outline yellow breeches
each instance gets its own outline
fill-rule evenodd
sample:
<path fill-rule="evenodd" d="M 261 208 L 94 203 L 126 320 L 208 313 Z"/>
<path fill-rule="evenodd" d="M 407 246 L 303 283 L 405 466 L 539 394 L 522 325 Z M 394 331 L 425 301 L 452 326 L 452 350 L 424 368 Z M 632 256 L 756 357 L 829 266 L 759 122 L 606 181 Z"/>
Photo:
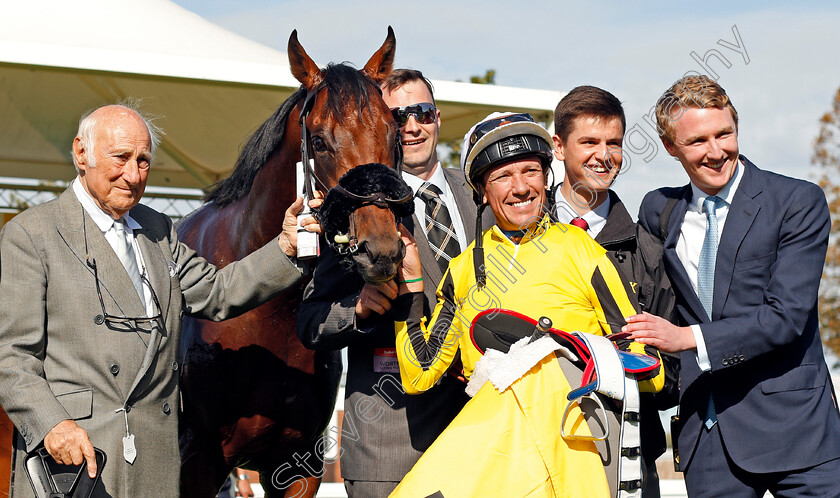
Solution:
<path fill-rule="evenodd" d="M 561 437 L 560 424 L 570 386 L 553 353 L 544 359 L 502 393 L 498 392 L 492 384 L 486 383 L 414 466 L 391 496 L 417 498 L 440 492 L 445 498 L 481 496 L 527 497 L 603 497 L 610 493 L 602 461 L 592 441 L 566 440 Z M 576 406 L 569 415 L 565 428 L 567 433 L 590 435 L 589 429 L 580 410 Z"/>

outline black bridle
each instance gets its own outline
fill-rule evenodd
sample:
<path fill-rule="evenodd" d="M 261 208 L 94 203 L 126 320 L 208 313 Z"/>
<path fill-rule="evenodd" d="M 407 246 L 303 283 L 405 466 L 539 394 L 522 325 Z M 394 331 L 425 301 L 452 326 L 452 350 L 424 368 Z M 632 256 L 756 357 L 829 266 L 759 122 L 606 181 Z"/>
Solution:
<path fill-rule="evenodd" d="M 388 193 L 379 191 L 368 193 L 355 193 L 339 184 L 331 189 L 316 175 L 314 168 L 314 161 L 310 160 L 309 148 L 311 139 L 310 133 L 306 125 L 306 119 L 314 107 L 315 98 L 319 92 L 325 88 L 325 83 L 321 82 L 308 92 L 304 100 L 299 117 L 299 123 L 301 127 L 301 154 L 304 177 L 304 190 L 308 199 L 314 199 L 314 190 L 316 186 L 324 192 L 335 193 L 329 197 L 341 197 L 354 206 L 353 210 L 348 216 L 348 230 L 344 232 L 329 233 L 325 231 L 327 243 L 342 259 L 344 263 L 352 264 L 351 257 L 360 249 L 355 233 L 355 225 L 353 214 L 357 209 L 369 205 L 390 209 L 396 213 L 406 210 L 401 207 L 413 199 L 413 193 L 409 187 L 406 195 L 401 195 L 397 198 L 388 197 Z M 395 169 L 398 177 L 401 177 L 403 153 L 399 131 L 396 135 L 394 147 Z M 325 225 L 321 209 L 316 209 L 314 214 L 324 226 Z"/>
<path fill-rule="evenodd" d="M 310 158 L 309 149 L 311 137 L 306 124 L 306 120 L 311 111 L 314 106 L 315 99 L 319 92 L 323 90 L 326 86 L 325 82 L 321 82 L 308 92 L 304 100 L 299 117 L 299 124 L 301 127 L 301 154 L 304 176 L 304 185 L 305 193 L 308 199 L 314 199 L 314 191 L 313 178 L 318 188 L 325 192 L 331 190 L 317 175 L 314 170 L 314 161 L 310 163 Z M 403 153 L 399 131 L 396 135 L 394 147 L 395 168 L 400 175 L 402 171 L 402 165 Z M 377 88 L 381 96 L 381 89 Z"/>
<path fill-rule="evenodd" d="M 384 164 L 372 163 L 354 167 L 339 179 L 339 183 L 329 191 L 317 215 L 329 245 L 342 259 L 344 263 L 352 265 L 352 256 L 358 251 L 360 246 L 356 234 L 355 214 L 360 208 L 371 205 L 391 210 L 397 220 L 411 216 L 414 210 L 413 193 L 411 189 L 402 179 L 399 173 Z"/>

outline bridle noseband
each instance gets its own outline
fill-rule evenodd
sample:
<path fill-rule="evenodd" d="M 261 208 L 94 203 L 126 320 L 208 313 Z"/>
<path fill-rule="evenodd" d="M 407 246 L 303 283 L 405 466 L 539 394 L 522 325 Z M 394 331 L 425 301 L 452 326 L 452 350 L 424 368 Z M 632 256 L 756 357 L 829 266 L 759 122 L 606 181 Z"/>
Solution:
<path fill-rule="evenodd" d="M 314 106 L 316 96 L 326 87 L 326 83 L 323 81 L 306 93 L 299 116 L 299 124 L 301 128 L 301 158 L 304 174 L 304 186 L 306 195 L 308 199 L 314 199 L 314 189 L 315 185 L 324 192 L 331 190 L 317 175 L 314 170 L 314 162 L 310 158 L 309 149 L 311 137 L 306 124 L 306 120 Z M 400 133 L 397 132 L 394 147 L 395 168 L 400 175 L 402 171 L 402 166 L 403 152 L 401 142 Z M 381 89 L 377 86 L 378 90 L 381 96 Z M 315 183 L 313 186 L 313 179 Z"/>
<path fill-rule="evenodd" d="M 354 208 L 348 215 L 348 230 L 343 233 L 339 231 L 332 234 L 325 231 L 327 243 L 341 258 L 343 263 L 353 265 L 352 257 L 359 249 L 353 213 L 358 209 L 368 205 L 390 209 L 395 213 L 406 211 L 405 205 L 410 207 L 413 214 L 413 203 L 408 204 L 413 198 L 413 192 L 406 186 L 408 193 L 392 191 L 387 193 L 380 191 L 360 193 L 353 192 L 339 183 L 330 190 L 314 171 L 314 160 L 310 159 L 309 149 L 311 137 L 305 121 L 314 107 L 315 96 L 326 87 L 325 82 L 321 82 L 308 92 L 303 102 L 299 117 L 299 123 L 301 127 L 301 154 L 304 177 L 304 190 L 308 199 L 313 199 L 315 187 L 329 194 L 327 198 L 343 198 L 345 203 L 353 204 Z M 394 147 L 395 168 L 399 181 L 405 185 L 401 178 L 403 153 L 399 131 L 396 136 Z M 323 226 L 327 224 L 324 211 L 325 205 L 313 211 Z M 347 177 L 353 170 L 370 166 L 364 165 L 352 169 L 341 178 Z M 389 196 L 396 194 L 396 198 Z"/>

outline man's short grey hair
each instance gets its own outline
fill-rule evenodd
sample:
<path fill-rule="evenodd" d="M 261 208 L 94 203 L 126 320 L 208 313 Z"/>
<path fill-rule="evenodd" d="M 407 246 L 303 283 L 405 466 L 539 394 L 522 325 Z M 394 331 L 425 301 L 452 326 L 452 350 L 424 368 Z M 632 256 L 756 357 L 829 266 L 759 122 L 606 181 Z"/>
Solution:
<path fill-rule="evenodd" d="M 95 132 L 101 116 L 94 112 L 109 105 L 107 105 L 88 110 L 80 119 L 78 131 L 76 135 L 87 152 L 88 163 L 90 167 L 96 167 L 94 151 L 95 143 Z M 164 131 L 153 122 L 158 118 L 155 116 L 151 116 L 141 111 L 139 107 L 140 100 L 130 98 L 119 101 L 115 105 L 123 107 L 136 113 L 143 120 L 151 139 L 151 153 L 153 158 Z M 75 155 L 71 154 L 77 173 L 80 169 L 76 162 Z"/>

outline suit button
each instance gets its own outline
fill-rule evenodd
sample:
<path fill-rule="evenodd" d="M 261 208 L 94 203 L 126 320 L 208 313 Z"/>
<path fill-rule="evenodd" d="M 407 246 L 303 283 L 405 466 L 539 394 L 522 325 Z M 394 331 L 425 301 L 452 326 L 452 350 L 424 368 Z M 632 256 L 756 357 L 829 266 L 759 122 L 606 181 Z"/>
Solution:
<path fill-rule="evenodd" d="M 744 355 L 740 355 L 739 358 L 740 361 L 745 361 L 745 357 Z"/>
<path fill-rule="evenodd" d="M 119 374 L 120 369 L 119 365 L 115 364 L 112 364 L 109 369 L 111 373 L 115 376 Z"/>
<path fill-rule="evenodd" d="M 163 413 L 168 415 L 171 411 L 170 406 L 168 402 L 164 402 L 162 408 Z"/>
<path fill-rule="evenodd" d="M 130 412 L 132 407 L 130 406 L 132 405 L 126 405 L 125 408 L 125 412 L 128 413 Z"/>
<path fill-rule="evenodd" d="M 339 328 L 343 328 L 347 325 L 347 321 L 344 319 L 340 319 L 338 322 L 338 326 Z"/>
<path fill-rule="evenodd" d="M 728 359 L 724 359 L 723 358 L 722 363 L 724 366 L 728 366 L 729 365 L 729 361 Z"/>
<path fill-rule="evenodd" d="M 173 371 L 177 371 L 179 367 L 177 361 L 173 361 L 172 366 Z"/>
<path fill-rule="evenodd" d="M 100 314 L 96 314 L 98 315 L 95 315 L 94 320 L 93 320 L 96 325 L 100 325 L 104 323 L 104 316 Z"/>

